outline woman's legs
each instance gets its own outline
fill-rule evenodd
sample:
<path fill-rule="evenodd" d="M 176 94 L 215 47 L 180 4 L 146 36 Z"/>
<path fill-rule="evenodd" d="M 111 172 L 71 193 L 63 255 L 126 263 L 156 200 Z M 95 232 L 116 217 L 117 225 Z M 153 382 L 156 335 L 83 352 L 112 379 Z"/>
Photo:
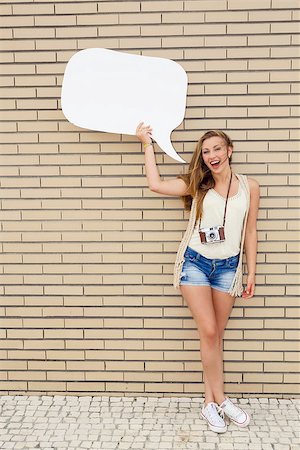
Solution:
<path fill-rule="evenodd" d="M 228 294 L 218 291 L 207 286 L 201 286 L 181 285 L 181 292 L 194 318 L 199 333 L 201 345 L 201 356 L 204 375 L 205 389 L 205 402 L 215 401 L 220 404 L 224 399 L 223 360 L 223 340 L 224 330 L 234 303 L 234 298 Z"/>
<path fill-rule="evenodd" d="M 235 297 L 233 297 L 229 294 L 212 288 L 212 297 L 216 319 L 219 335 L 219 340 L 222 363 L 223 364 L 223 341 L 225 329 L 232 310 L 233 306 L 235 302 Z M 211 388 L 204 372 L 205 388 L 209 392 L 211 392 Z M 224 373 L 223 366 L 222 368 L 222 372 Z M 216 402 L 220 404 L 222 402 Z"/>

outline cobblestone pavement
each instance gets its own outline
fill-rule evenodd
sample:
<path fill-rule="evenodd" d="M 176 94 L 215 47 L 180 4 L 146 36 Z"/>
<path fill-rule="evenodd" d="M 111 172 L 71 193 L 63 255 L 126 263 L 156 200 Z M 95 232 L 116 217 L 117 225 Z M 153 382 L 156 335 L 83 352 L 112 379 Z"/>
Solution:
<path fill-rule="evenodd" d="M 251 415 L 251 422 L 245 429 L 239 428 L 231 422 L 225 434 L 218 434 L 211 431 L 199 413 L 204 398 L 158 397 L 138 397 L 44 396 L 4 396 L 0 397 L 0 449 L 70 449 L 74 450 L 95 449 L 135 449 L 139 450 L 148 449 L 210 449 L 221 450 L 233 449 L 242 450 L 247 449 L 260 450 L 300 450 L 299 433 L 299 415 L 300 399 L 255 398 L 243 399 L 230 398 L 237 403 Z"/>

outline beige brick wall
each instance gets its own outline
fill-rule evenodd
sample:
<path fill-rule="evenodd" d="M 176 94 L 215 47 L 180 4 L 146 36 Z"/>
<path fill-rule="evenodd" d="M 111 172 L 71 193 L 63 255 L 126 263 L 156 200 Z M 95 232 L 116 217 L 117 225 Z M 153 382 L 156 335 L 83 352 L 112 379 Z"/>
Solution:
<path fill-rule="evenodd" d="M 258 226 L 259 242 L 256 297 L 247 301 L 237 299 L 226 331 L 224 343 L 225 388 L 227 393 L 239 396 L 293 396 L 298 393 L 297 332 L 298 261 L 297 256 L 298 227 L 297 214 L 298 177 L 299 61 L 298 34 L 299 2 L 295 0 L 106 1 L 28 0 L 6 2 L 1 0 L 2 30 L 2 93 L 1 202 L 1 312 L 0 387 L 2 394 L 29 394 L 190 395 L 203 395 L 203 381 L 197 332 L 189 310 L 172 284 L 173 263 L 188 217 L 179 198 L 157 195 L 147 188 L 142 147 L 134 136 L 99 133 L 78 128 L 66 121 L 60 107 L 61 84 L 66 63 L 76 51 L 89 47 L 103 47 L 131 53 L 175 59 L 187 71 L 189 79 L 186 119 L 172 134 L 174 146 L 182 157 L 189 161 L 197 140 L 206 129 L 219 128 L 228 132 L 235 142 L 234 169 L 257 179 L 262 187 Z M 157 161 L 162 178 L 174 177 L 185 168 L 156 148 Z"/>

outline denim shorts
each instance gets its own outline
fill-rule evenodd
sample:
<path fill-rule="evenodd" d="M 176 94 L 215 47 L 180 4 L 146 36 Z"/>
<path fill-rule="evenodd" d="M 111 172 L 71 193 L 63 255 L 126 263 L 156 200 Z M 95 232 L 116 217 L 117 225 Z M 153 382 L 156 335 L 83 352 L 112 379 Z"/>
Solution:
<path fill-rule="evenodd" d="M 185 259 L 182 268 L 179 285 L 209 286 L 213 288 L 224 292 L 228 292 L 231 286 L 239 261 L 239 254 L 225 259 L 208 259 L 189 247 L 187 247 L 184 256 Z"/>

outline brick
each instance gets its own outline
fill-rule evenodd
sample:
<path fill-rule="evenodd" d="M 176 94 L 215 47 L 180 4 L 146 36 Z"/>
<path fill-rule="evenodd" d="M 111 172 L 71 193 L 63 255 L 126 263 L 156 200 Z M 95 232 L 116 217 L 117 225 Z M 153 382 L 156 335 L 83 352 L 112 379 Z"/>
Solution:
<path fill-rule="evenodd" d="M 228 124 L 229 128 L 237 128 L 250 129 L 267 128 L 268 126 L 268 122 L 267 120 L 262 118 L 258 119 L 251 119 L 245 118 L 247 119 L 242 119 L 236 120 L 238 119 L 232 120 L 228 120 Z"/>
<path fill-rule="evenodd" d="M 247 12 L 233 11 L 223 11 L 221 12 L 206 12 L 205 15 L 205 22 L 224 22 L 230 24 L 228 23 L 235 22 L 247 22 L 248 18 L 247 17 Z"/>
<path fill-rule="evenodd" d="M 222 46 L 220 47 L 242 46 L 246 46 L 247 42 L 247 38 L 246 37 L 238 36 L 239 37 L 231 36 L 222 36 L 221 40 L 219 36 L 207 36 L 209 37 L 205 37 L 205 46 L 211 47 L 215 47 Z"/>
<path fill-rule="evenodd" d="M 252 140 L 259 139 L 266 139 L 271 141 L 273 140 L 277 140 L 288 139 L 288 133 L 284 130 L 274 130 L 274 129 L 270 132 L 267 130 L 255 130 L 255 132 L 250 131 L 250 129 L 247 133 L 249 139 L 254 139 Z M 257 137 L 255 139 L 254 135 L 255 136 Z"/>
<path fill-rule="evenodd" d="M 97 4 L 92 2 L 76 3 L 78 2 L 70 2 L 72 3 L 55 4 L 55 14 L 69 15 L 70 14 L 79 14 L 96 13 L 97 11 Z"/>
<path fill-rule="evenodd" d="M 289 45 L 290 43 L 290 36 L 288 35 L 283 35 L 281 34 L 277 35 L 273 34 L 269 36 L 249 36 L 248 38 L 248 42 L 250 46 L 266 46 L 273 45 L 271 46 L 282 45 Z"/>
<path fill-rule="evenodd" d="M 156 38 L 150 37 L 152 38 L 148 38 L 142 37 L 144 38 L 139 38 L 139 47 L 142 48 L 146 48 L 151 47 L 149 48 L 157 47 L 161 47 L 161 40 L 160 38 Z M 136 39 L 134 38 L 121 38 L 120 41 L 120 48 L 135 48 L 136 46 Z"/>
<path fill-rule="evenodd" d="M 298 59 L 294 60 L 293 58 L 292 63 L 292 70 L 297 69 L 299 70 L 300 65 L 300 61 Z"/>
<path fill-rule="evenodd" d="M 66 38 L 73 37 L 71 38 L 86 37 L 97 37 L 97 27 L 60 27 L 56 29 L 56 37 L 59 38 Z"/>
<path fill-rule="evenodd" d="M 247 6 L 246 4 L 242 3 L 238 0 L 229 0 L 228 3 L 228 7 L 230 10 L 233 9 L 239 9 L 237 10 L 246 9 L 269 9 L 271 6 L 271 0 L 252 0 L 250 4 Z"/>
<path fill-rule="evenodd" d="M 62 15 L 54 14 L 56 15 L 38 16 L 40 15 L 35 16 L 35 26 L 59 26 L 76 25 L 76 16 L 68 15 Z M 24 22 L 23 25 L 24 27 Z"/>
<path fill-rule="evenodd" d="M 280 46 L 272 48 L 271 49 L 271 55 L 270 53 L 271 58 L 284 57 L 297 58 L 298 56 L 298 48 L 296 47 L 286 46 L 278 47 Z"/>
<path fill-rule="evenodd" d="M 0 38 L 3 39 L 12 39 L 13 37 L 13 33 L 12 29 L 1 29 L 0 32 Z"/>
<path fill-rule="evenodd" d="M 279 66 L 282 69 L 289 69 L 290 67 L 290 61 L 288 60 L 283 60 L 285 59 L 280 60 L 276 59 L 276 60 L 271 59 L 265 60 L 259 60 L 261 59 L 255 60 L 254 59 L 249 61 L 249 69 L 252 70 L 269 70 L 278 69 Z"/>
<path fill-rule="evenodd" d="M 269 98 L 268 96 L 260 95 L 253 95 L 249 96 L 241 95 L 233 95 L 229 97 L 228 98 L 228 105 L 244 105 L 242 106 L 249 105 L 255 105 L 256 107 L 259 105 L 268 105 L 269 103 Z M 247 111 L 251 111 L 250 107 Z M 250 112 L 249 115 L 250 117 Z"/>
<path fill-rule="evenodd" d="M 15 28 L 14 31 L 14 38 L 20 39 L 32 38 L 30 39 L 41 38 L 55 38 L 55 29 L 43 27 L 44 28 Z"/>
<path fill-rule="evenodd" d="M 276 342 L 276 340 L 283 339 L 283 331 L 281 330 L 271 330 L 267 329 L 269 330 L 260 330 L 260 334 L 261 338 L 265 340 L 272 339 Z M 257 335 L 257 331 L 255 330 L 244 330 L 244 335 L 245 339 L 256 339 Z"/>
<path fill-rule="evenodd" d="M 60 39 L 56 38 L 55 40 L 51 39 L 49 40 L 47 39 L 35 40 L 36 49 L 39 50 L 55 50 L 72 49 L 76 49 L 77 43 L 75 39 L 72 40 L 68 39 Z"/>
<path fill-rule="evenodd" d="M 248 72 L 244 73 L 238 72 L 239 73 L 234 73 L 228 74 L 227 79 L 228 82 L 239 82 L 237 81 L 249 83 L 260 82 L 268 82 L 269 78 L 269 74 L 264 72 Z"/>
<path fill-rule="evenodd" d="M 40 76 L 36 75 L 32 75 L 30 76 L 16 76 L 15 79 L 15 85 L 18 86 L 42 86 L 46 85 L 47 86 L 56 84 L 56 80 L 54 76 L 48 76 L 42 75 Z"/>
<path fill-rule="evenodd" d="M 262 107 L 257 108 L 253 107 L 254 108 L 249 107 L 251 108 L 248 108 L 248 115 L 251 116 L 260 116 L 258 117 L 265 116 L 271 117 L 274 116 L 281 116 L 283 115 L 288 116 L 289 114 L 289 109 L 287 106 L 286 108 L 282 107 L 268 107 L 260 108 Z"/>
<path fill-rule="evenodd" d="M 119 40 L 110 38 L 106 39 L 101 37 L 100 38 L 88 39 L 78 39 L 78 49 L 92 48 L 93 47 L 97 48 L 100 46 L 104 48 L 107 47 L 119 47 Z M 62 59 L 64 60 L 64 56 Z"/>
<path fill-rule="evenodd" d="M 173 385 L 176 391 L 177 392 L 183 392 L 183 384 L 181 383 L 158 383 L 160 384 L 154 383 L 147 383 L 146 382 L 145 387 L 149 392 L 173 392 Z M 163 448 L 173 448 L 170 446 L 166 446 L 164 447 L 160 447 Z"/>
<path fill-rule="evenodd" d="M 206 94 L 210 95 L 211 94 L 220 94 L 222 93 L 226 95 L 241 94 L 246 94 L 247 90 L 247 88 L 246 84 L 242 85 L 243 84 L 236 84 L 230 83 L 232 84 L 223 84 L 209 85 L 205 86 L 205 90 Z M 221 126 L 222 129 L 225 126 Z"/>
<path fill-rule="evenodd" d="M 291 11 L 277 10 L 269 10 L 265 11 L 250 11 L 249 14 L 249 21 L 258 22 L 260 21 L 265 22 L 285 21 L 289 21 L 291 18 Z"/>
<path fill-rule="evenodd" d="M 56 56 L 54 52 L 50 52 L 44 51 L 46 52 L 19 52 L 15 53 L 15 59 L 17 63 L 29 62 L 33 63 L 34 62 L 55 62 L 56 58 Z"/>
<path fill-rule="evenodd" d="M 4 87 L 6 88 L 0 88 L 0 94 L 2 97 L 14 98 L 33 97 L 35 96 L 35 89 L 33 88 L 19 88 L 13 87 L 15 88 Z"/>
<path fill-rule="evenodd" d="M 102 2 L 98 4 L 99 8 L 99 12 L 103 13 L 103 12 L 107 13 L 108 12 L 114 12 L 118 11 L 119 13 L 138 12 L 140 11 L 140 4 L 134 1 L 128 1 L 124 3 L 125 2 L 119 1 L 115 1 L 117 2 Z"/>
<path fill-rule="evenodd" d="M 295 384 L 271 384 L 271 383 L 267 385 L 265 391 L 267 394 L 273 392 L 283 393 L 296 392 L 297 388 L 297 385 Z"/>
<path fill-rule="evenodd" d="M 190 11 L 197 10 L 226 10 L 227 6 L 226 1 L 224 0 L 186 0 L 185 3 L 185 10 L 192 10 Z"/>
<path fill-rule="evenodd" d="M 278 84 L 251 85 L 249 87 L 249 91 L 251 94 L 254 93 L 259 93 L 264 91 L 263 87 L 265 87 L 265 93 L 281 93 L 279 94 L 286 92 L 287 94 L 291 91 L 288 84 L 280 83 L 276 83 Z"/>
<path fill-rule="evenodd" d="M 204 46 L 204 38 L 199 36 L 195 37 L 190 37 L 181 36 L 177 37 L 168 37 L 162 38 L 162 46 L 165 47 L 178 47 L 182 46 L 187 47 L 200 47 Z"/>
<path fill-rule="evenodd" d="M 297 0 L 289 0 L 289 1 L 288 5 L 287 2 L 284 0 L 272 0 L 272 8 L 287 9 L 299 8 L 299 4 Z"/>
<path fill-rule="evenodd" d="M 93 14 L 91 15 L 87 14 L 77 15 L 77 25 L 96 25 L 100 26 L 106 24 L 119 24 L 119 19 L 118 21 L 119 16 L 116 14 L 105 14 L 99 15 Z"/>
<path fill-rule="evenodd" d="M 143 26 L 141 27 L 137 25 L 136 26 L 132 25 L 118 25 L 114 26 L 106 25 L 101 26 L 101 24 L 98 28 L 99 32 L 99 36 L 106 36 L 104 37 L 110 36 L 114 37 L 119 36 L 130 36 L 149 35 L 153 35 L 157 34 L 161 35 L 165 31 L 160 28 L 156 33 L 150 31 L 159 27 L 159 26 L 155 27 L 151 25 L 147 26 Z M 87 27 L 82 27 L 83 33 L 87 28 Z M 77 27 L 75 31 L 79 28 Z M 92 28 L 90 27 L 88 29 Z M 140 31 L 141 28 L 141 33 Z"/>
<path fill-rule="evenodd" d="M 263 382 L 268 383 L 282 383 L 284 378 L 282 374 L 276 374 L 278 373 L 273 374 L 267 373 L 268 374 L 260 373 L 244 373 L 243 376 L 243 381 L 247 383 Z"/>
<path fill-rule="evenodd" d="M 1 50 L 4 51 L 10 51 L 29 50 L 34 50 L 35 46 L 33 41 L 23 40 L 2 40 L 1 45 Z"/>
<path fill-rule="evenodd" d="M 251 361 L 251 362 L 246 361 L 244 362 L 243 363 L 243 369 L 246 373 L 253 372 L 257 372 L 262 373 L 263 364 L 264 363 Z M 227 371 L 239 371 L 240 367 L 239 363 L 234 362 L 230 362 L 224 361 L 224 370 Z"/>
<path fill-rule="evenodd" d="M 128 391 L 129 386 L 133 391 L 141 393 L 144 392 L 144 383 L 129 383 L 131 382 L 125 383 L 120 383 L 106 382 L 105 385 L 106 388 L 106 392 L 111 392 L 109 391 L 116 392 L 121 392 Z M 97 383 L 95 383 L 95 389 L 97 389 L 98 391 Z"/>
<path fill-rule="evenodd" d="M 249 35 L 254 34 L 268 34 L 270 31 L 270 25 L 266 23 L 267 24 L 253 23 L 242 23 L 240 24 L 228 24 L 227 27 L 227 33 L 231 35 L 235 35 L 236 34 L 241 35 L 245 34 Z"/>
<path fill-rule="evenodd" d="M 157 11 L 161 12 L 166 11 L 181 11 L 183 10 L 185 5 L 183 1 L 170 0 L 168 1 L 160 1 L 159 3 L 155 2 L 141 2 L 141 10 L 142 12 L 147 11 Z M 135 3 L 137 2 L 129 2 L 129 4 L 133 3 L 135 5 L 136 9 L 137 11 L 139 6 Z"/>
<path fill-rule="evenodd" d="M 38 9 L 37 9 L 36 5 L 24 5 L 20 4 L 18 5 L 14 5 L 12 6 L 13 10 L 13 14 L 18 15 L 37 15 L 35 14 L 42 15 L 42 14 L 49 15 L 54 14 L 54 5 L 48 4 L 39 4 Z"/>
<path fill-rule="evenodd" d="M 290 21 L 285 23 L 286 22 L 271 23 L 271 33 L 297 33 L 299 29 L 298 24 L 297 22 L 292 22 Z"/>
<path fill-rule="evenodd" d="M 200 24 L 189 24 L 183 25 L 183 34 L 188 35 L 194 35 L 194 34 L 198 36 L 201 35 L 205 36 L 210 35 L 226 34 L 226 25 L 224 24 L 208 24 L 202 23 Z M 165 28 L 171 27 L 171 26 L 164 25 L 164 29 Z M 176 25 L 174 25 L 174 27 L 179 27 Z M 181 30 L 182 26 L 180 26 Z M 181 33 L 176 33 L 179 34 Z"/>
<path fill-rule="evenodd" d="M 3 27 L 14 27 L 23 26 L 21 27 L 28 26 L 34 26 L 34 18 L 29 16 L 28 17 L 20 16 L 2 16 L 0 19 L 0 26 Z"/>
<path fill-rule="evenodd" d="M 244 48 L 229 48 L 227 51 L 227 55 L 229 59 L 234 58 L 232 59 L 239 58 L 243 58 L 241 59 L 248 58 L 250 59 L 255 58 L 268 58 L 270 57 L 268 48 L 256 48 L 246 47 Z"/>
<path fill-rule="evenodd" d="M 28 382 L 28 389 L 36 390 L 44 391 L 48 391 L 52 390 L 64 392 L 66 391 L 66 383 L 64 382 L 36 382 L 32 381 L 34 382 Z"/>
<path fill-rule="evenodd" d="M 299 119 L 295 117 L 288 117 L 290 118 L 278 119 L 270 119 L 270 127 L 272 128 L 297 128 L 299 123 Z M 288 126 L 289 123 L 289 127 Z"/>
<path fill-rule="evenodd" d="M 148 13 L 138 12 L 137 14 L 133 13 L 126 14 L 119 16 L 119 23 L 122 24 L 130 24 L 157 23 L 161 23 L 161 14 L 159 13 Z"/>
<path fill-rule="evenodd" d="M 56 131 L 57 129 L 57 124 L 52 122 L 33 122 L 27 121 L 29 122 L 22 122 L 18 124 L 18 130 L 22 132 L 23 131 Z"/>
<path fill-rule="evenodd" d="M 283 380 L 284 384 L 287 383 L 294 383 L 294 384 L 296 387 L 299 382 L 299 375 L 297 374 L 284 374 L 283 376 Z"/>
<path fill-rule="evenodd" d="M 27 384 L 26 382 L 14 381 L 10 380 L 8 381 L 0 381 L 0 390 L 2 391 L 6 389 L 11 390 L 9 389 L 20 391 L 18 390 L 22 390 L 26 391 L 27 389 Z"/>
<path fill-rule="evenodd" d="M 64 73 L 65 65 L 66 64 L 61 64 L 57 63 L 53 64 L 48 64 L 44 63 L 46 64 L 36 64 L 36 73 L 40 74 L 38 73 L 44 74 L 42 73 L 51 74 L 51 73 L 58 74 L 56 73 L 62 74 Z"/>
<path fill-rule="evenodd" d="M 7 4 L 3 5 L 0 5 L 0 11 L 1 15 L 8 15 L 12 14 L 12 6 Z"/>

